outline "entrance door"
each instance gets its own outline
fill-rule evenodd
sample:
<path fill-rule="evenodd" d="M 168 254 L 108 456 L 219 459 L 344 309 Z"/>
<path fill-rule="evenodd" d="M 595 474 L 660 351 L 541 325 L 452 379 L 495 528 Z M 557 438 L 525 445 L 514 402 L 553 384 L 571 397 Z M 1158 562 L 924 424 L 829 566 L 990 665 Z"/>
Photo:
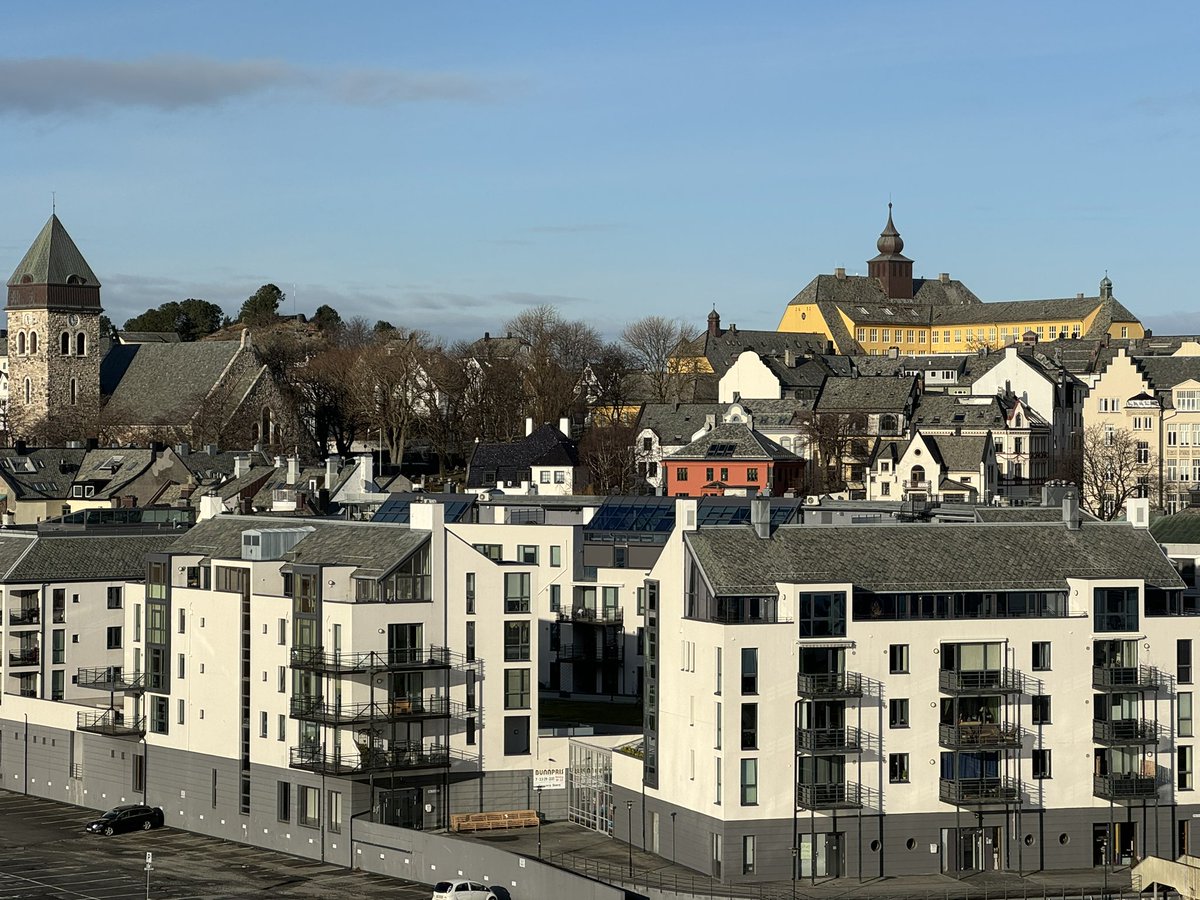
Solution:
<path fill-rule="evenodd" d="M 418 830 L 423 829 L 423 814 L 422 793 L 420 788 L 408 788 L 380 794 L 381 820 L 385 824 Z"/>
<path fill-rule="evenodd" d="M 1108 823 L 1094 823 L 1093 828 L 1093 866 L 1104 866 L 1109 864 L 1108 851 Z"/>
<path fill-rule="evenodd" d="M 821 834 L 799 834 L 798 874 L 799 878 L 832 878 L 841 877 L 843 871 L 844 833 L 838 832 L 832 832 Z"/>
<path fill-rule="evenodd" d="M 1115 856 L 1114 863 L 1123 866 L 1132 866 L 1137 860 L 1136 822 L 1117 822 L 1113 824 L 1115 831 L 1113 845 Z"/>

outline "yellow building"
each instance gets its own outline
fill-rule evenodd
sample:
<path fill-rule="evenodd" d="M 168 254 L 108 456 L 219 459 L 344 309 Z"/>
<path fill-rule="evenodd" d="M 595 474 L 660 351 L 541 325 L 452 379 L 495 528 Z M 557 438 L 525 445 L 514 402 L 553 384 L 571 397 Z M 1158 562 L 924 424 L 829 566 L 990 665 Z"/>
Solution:
<path fill-rule="evenodd" d="M 1113 297 L 1111 280 L 1103 278 L 1098 296 L 985 303 L 960 282 L 943 273 L 935 279 L 913 278 L 913 261 L 902 254 L 904 243 L 893 223 L 890 204 L 887 224 L 876 245 L 880 254 L 868 261 L 867 276 L 849 275 L 840 267 L 831 275 L 818 275 L 789 302 L 777 330 L 824 334 L 842 354 L 885 354 L 894 347 L 903 355 L 974 351 L 986 346 L 994 348 L 1021 341 L 1028 331 L 1042 341 L 1066 338 L 1142 338 L 1145 333 L 1138 319 Z"/>

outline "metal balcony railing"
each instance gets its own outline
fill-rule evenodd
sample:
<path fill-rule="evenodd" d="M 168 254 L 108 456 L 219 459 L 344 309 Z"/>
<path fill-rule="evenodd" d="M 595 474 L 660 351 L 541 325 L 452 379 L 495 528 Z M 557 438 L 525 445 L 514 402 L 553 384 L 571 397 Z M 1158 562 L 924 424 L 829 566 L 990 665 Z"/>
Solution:
<path fill-rule="evenodd" d="M 1161 672 L 1156 668 L 1148 666 L 1114 666 L 1101 665 L 1093 667 L 1093 689 L 1110 692 L 1125 691 L 1156 691 L 1162 686 L 1163 680 Z"/>
<path fill-rule="evenodd" d="M 1143 719 L 1126 719 L 1109 721 L 1093 721 L 1093 740 L 1097 743 L 1107 745 L 1121 745 L 1157 743 L 1159 739 L 1157 728 L 1153 722 Z"/>
<path fill-rule="evenodd" d="M 578 607 L 572 610 L 571 619 L 575 622 L 585 624 L 593 623 L 598 624 L 622 624 L 624 617 L 624 611 L 620 608 L 607 608 L 595 609 L 584 607 Z"/>
<path fill-rule="evenodd" d="M 93 667 L 77 669 L 76 685 L 81 687 L 112 692 L 142 692 L 145 688 L 145 674 L 138 672 L 125 672 L 116 667 Z"/>
<path fill-rule="evenodd" d="M 343 674 L 362 673 L 377 670 L 410 670 L 448 668 L 458 663 L 458 654 L 452 654 L 449 648 L 432 646 L 426 648 L 406 648 L 383 651 L 343 652 L 326 652 L 322 648 L 306 649 L 291 649 L 290 662 L 292 668 Z"/>
<path fill-rule="evenodd" d="M 1131 774 L 1094 775 L 1094 795 L 1100 798 L 1114 801 L 1125 800 L 1152 799 L 1157 795 L 1158 784 L 1155 776 Z"/>
<path fill-rule="evenodd" d="M 12 667 L 35 666 L 39 664 L 40 658 L 40 652 L 38 648 L 33 648 L 9 652 L 9 665 Z"/>
<path fill-rule="evenodd" d="M 963 806 L 1016 803 L 1020 801 L 1020 783 L 1007 777 L 973 777 L 969 778 L 940 778 L 939 797 L 942 802 Z"/>
<path fill-rule="evenodd" d="M 957 725 L 939 725 L 939 745 L 949 749 L 1021 749 L 1021 736 L 1018 728 L 1014 726 L 990 723 L 966 723 Z"/>
<path fill-rule="evenodd" d="M 119 737 L 141 737 L 145 732 L 145 717 L 126 718 L 121 710 L 111 708 L 95 712 L 77 712 L 77 730 Z"/>
<path fill-rule="evenodd" d="M 816 810 L 846 808 L 860 808 L 862 804 L 860 784 L 848 781 L 839 783 L 802 783 L 797 785 L 796 804 L 798 808 Z"/>
<path fill-rule="evenodd" d="M 449 767 L 452 760 L 469 758 L 458 751 L 452 751 L 447 746 L 430 744 L 403 744 L 386 748 L 363 746 L 348 753 L 339 749 L 328 751 L 320 747 L 292 747 L 290 753 L 290 767 L 328 775 L 339 776 L 367 775 L 374 773 Z"/>
<path fill-rule="evenodd" d="M 797 728 L 797 750 L 806 753 L 855 753 L 863 748 L 859 729 L 849 726 L 840 727 L 812 728 Z"/>
<path fill-rule="evenodd" d="M 799 673 L 797 681 L 797 690 L 799 695 L 806 697 L 825 697 L 829 698 L 846 697 L 861 697 L 863 692 L 860 672 L 831 672 L 829 673 L 811 674 Z"/>
<path fill-rule="evenodd" d="M 939 690 L 943 693 L 960 695 L 979 694 L 1013 694 L 1022 692 L 1022 681 L 1020 673 L 1009 668 L 974 671 L 940 670 L 939 675 Z"/>
<path fill-rule="evenodd" d="M 418 696 L 371 702 L 348 704 L 326 703 L 323 698 L 293 697 L 289 705 L 290 717 L 335 726 L 346 726 L 373 722 L 426 720 L 463 715 L 463 704 L 453 703 L 447 697 Z"/>
<path fill-rule="evenodd" d="M 40 608 L 25 608 L 10 610 L 9 622 L 12 626 L 35 625 L 40 624 Z"/>

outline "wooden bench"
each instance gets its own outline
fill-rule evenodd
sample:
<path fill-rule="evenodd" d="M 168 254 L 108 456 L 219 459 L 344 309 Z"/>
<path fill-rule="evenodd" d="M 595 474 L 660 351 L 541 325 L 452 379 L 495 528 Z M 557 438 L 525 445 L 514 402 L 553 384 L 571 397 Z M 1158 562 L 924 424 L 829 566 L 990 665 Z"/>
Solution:
<path fill-rule="evenodd" d="M 457 833 L 530 827 L 539 825 L 539 816 L 535 810 L 516 810 L 512 811 L 482 812 L 450 815 L 450 830 Z"/>

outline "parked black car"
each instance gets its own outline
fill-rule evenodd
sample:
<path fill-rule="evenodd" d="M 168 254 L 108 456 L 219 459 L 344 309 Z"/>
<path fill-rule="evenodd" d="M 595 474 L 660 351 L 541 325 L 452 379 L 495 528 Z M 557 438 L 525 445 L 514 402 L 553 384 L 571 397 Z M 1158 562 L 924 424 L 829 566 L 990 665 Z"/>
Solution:
<path fill-rule="evenodd" d="M 100 818 L 85 825 L 85 831 L 89 833 L 111 835 L 115 833 L 134 830 L 147 830 L 164 825 L 164 814 L 161 808 L 153 808 L 138 804 L 130 804 L 116 807 L 102 814 Z"/>

